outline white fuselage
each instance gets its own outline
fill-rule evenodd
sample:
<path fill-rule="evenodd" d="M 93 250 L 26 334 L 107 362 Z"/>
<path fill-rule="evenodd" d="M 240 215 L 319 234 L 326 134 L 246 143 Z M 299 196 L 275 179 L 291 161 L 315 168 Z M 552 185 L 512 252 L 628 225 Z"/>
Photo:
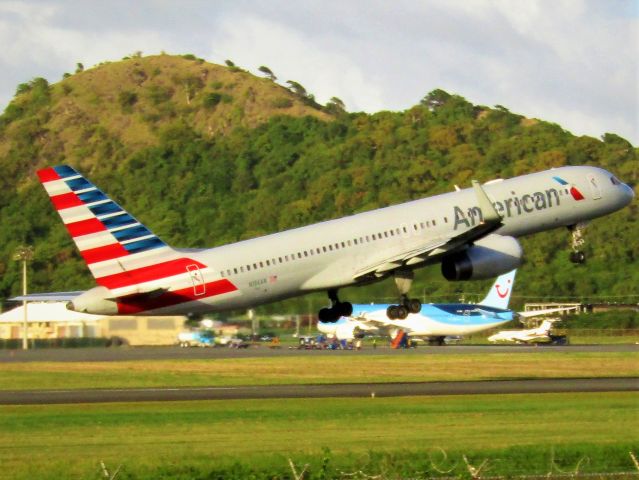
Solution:
<path fill-rule="evenodd" d="M 460 234 L 478 224 L 481 220 L 474 189 L 464 189 L 342 218 L 206 250 L 189 250 L 187 256 L 207 266 L 201 272 L 204 283 L 227 278 L 237 289 L 233 291 L 144 313 L 165 314 L 203 311 L 218 311 L 246 308 L 314 291 L 338 288 L 356 283 L 357 273 L 388 258 L 416 249 L 432 241 Z M 503 226 L 494 233 L 517 237 L 590 220 L 618 210 L 632 201 L 633 192 L 625 184 L 613 184 L 610 172 L 594 167 L 563 167 L 505 180 L 489 182 L 482 187 L 503 219 Z M 572 185 L 583 194 L 583 199 L 575 200 L 568 191 Z M 441 258 L 434 257 L 423 265 L 439 262 Z M 555 175 L 564 180 L 567 186 L 554 180 Z"/>

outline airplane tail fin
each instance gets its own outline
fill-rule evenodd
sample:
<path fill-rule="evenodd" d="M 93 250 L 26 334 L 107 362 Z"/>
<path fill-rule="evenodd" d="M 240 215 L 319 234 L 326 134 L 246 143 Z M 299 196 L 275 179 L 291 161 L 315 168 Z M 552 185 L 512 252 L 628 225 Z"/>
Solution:
<path fill-rule="evenodd" d="M 99 189 L 70 166 L 62 165 L 43 169 L 37 172 L 39 178 L 79 251 L 99 285 L 112 289 L 127 287 L 147 281 L 157 279 L 159 275 L 168 276 L 173 271 L 185 272 L 185 265 L 174 265 L 181 256 L 174 250 Z M 190 259 L 189 264 L 197 263 Z"/>
<path fill-rule="evenodd" d="M 516 273 L 516 269 L 499 276 L 494 283 L 485 298 L 479 303 L 481 305 L 504 309 L 507 309 L 514 284 L 514 281 Z"/>

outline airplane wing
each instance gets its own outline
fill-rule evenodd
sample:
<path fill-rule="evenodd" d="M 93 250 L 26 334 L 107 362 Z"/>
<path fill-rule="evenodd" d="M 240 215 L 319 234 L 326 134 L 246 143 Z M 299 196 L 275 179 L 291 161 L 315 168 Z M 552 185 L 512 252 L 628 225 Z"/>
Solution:
<path fill-rule="evenodd" d="M 498 214 L 489 198 L 477 181 L 473 179 L 472 183 L 482 212 L 483 222 L 457 235 L 437 238 L 411 251 L 382 260 L 359 271 L 354 276 L 355 280 L 371 276 L 380 277 L 391 271 L 404 266 L 412 266 L 426 262 L 436 256 L 460 250 L 493 232 L 502 226 L 502 217 Z"/>
<path fill-rule="evenodd" d="M 81 295 L 85 291 L 73 291 L 69 292 L 62 292 L 40 293 L 33 293 L 10 298 L 9 301 L 24 301 L 35 302 L 42 301 L 40 302 L 55 301 L 70 301 Z"/>
<path fill-rule="evenodd" d="M 576 305 L 571 307 L 562 307 L 547 309 L 537 310 L 531 311 L 517 312 L 517 316 L 525 318 L 530 318 L 536 316 L 544 315 L 559 312 L 577 309 Z"/>

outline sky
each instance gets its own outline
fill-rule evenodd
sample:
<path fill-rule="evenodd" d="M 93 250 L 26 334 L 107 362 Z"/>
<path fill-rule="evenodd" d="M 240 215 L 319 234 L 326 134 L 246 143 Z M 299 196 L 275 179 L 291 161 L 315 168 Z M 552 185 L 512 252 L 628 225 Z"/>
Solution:
<path fill-rule="evenodd" d="M 140 50 L 145 55 L 162 53 L 181 54 L 191 53 L 215 64 L 230 58 L 236 65 L 257 74 L 261 64 L 269 67 L 283 84 L 289 79 L 299 82 L 323 104 L 335 95 L 344 101 L 349 111 L 405 110 L 418 103 L 429 92 L 437 88 L 463 96 L 472 103 L 490 106 L 499 104 L 516 113 L 553 122 L 575 134 L 598 137 L 611 131 L 639 146 L 639 0 L 247 0 L 217 1 L 121 0 L 100 1 L 86 0 L 0 0 L 0 111 L 12 100 L 18 84 L 40 76 L 54 84 L 81 62 L 87 68 L 104 61 L 115 61 Z"/>

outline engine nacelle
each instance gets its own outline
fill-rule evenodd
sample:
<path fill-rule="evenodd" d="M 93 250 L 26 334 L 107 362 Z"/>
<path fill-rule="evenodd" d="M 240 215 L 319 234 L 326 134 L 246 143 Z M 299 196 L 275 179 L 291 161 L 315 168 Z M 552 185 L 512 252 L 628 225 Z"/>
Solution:
<path fill-rule="evenodd" d="M 117 302 L 108 299 L 113 297 L 109 289 L 103 286 L 97 286 L 83 293 L 71 301 L 67 303 L 67 309 L 83 313 L 102 315 L 114 315 L 118 313 Z"/>
<path fill-rule="evenodd" d="M 442 262 L 442 274 L 448 280 L 454 281 L 476 279 L 490 279 L 519 267 L 521 263 L 523 251 L 521 245 L 514 237 L 492 234 L 476 242 L 466 250 L 445 257 Z"/>

